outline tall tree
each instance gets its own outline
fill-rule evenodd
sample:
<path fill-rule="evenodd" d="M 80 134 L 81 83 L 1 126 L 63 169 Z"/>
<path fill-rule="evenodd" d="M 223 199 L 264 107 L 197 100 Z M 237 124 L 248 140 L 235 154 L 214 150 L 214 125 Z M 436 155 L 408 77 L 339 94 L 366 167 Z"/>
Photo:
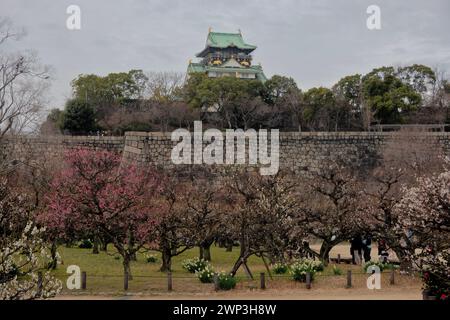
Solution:
<path fill-rule="evenodd" d="M 304 113 L 304 117 L 310 130 L 315 131 L 327 131 L 335 129 L 333 117 L 335 117 L 336 107 L 336 103 L 334 95 L 330 89 L 322 87 L 310 89 L 304 93 L 304 102 L 305 106 Z"/>
<path fill-rule="evenodd" d="M 89 133 L 98 129 L 96 121 L 96 114 L 94 109 L 91 104 L 82 100 L 75 99 L 67 101 L 65 109 L 62 115 L 61 128 L 73 134 L 84 134 Z"/>
<path fill-rule="evenodd" d="M 333 247 L 342 242 L 350 239 L 359 233 L 360 219 L 363 218 L 358 209 L 358 205 L 359 192 L 358 181 L 351 168 L 337 161 L 330 161 L 326 169 L 319 172 L 310 172 L 308 177 L 305 181 L 305 192 L 299 195 L 301 198 L 301 204 L 296 221 L 297 225 L 305 230 L 307 234 L 311 235 L 322 241 L 319 253 L 310 249 L 310 253 L 319 258 L 326 264 L 328 264 L 329 258 L 329 254 Z"/>
<path fill-rule="evenodd" d="M 363 92 L 364 98 L 368 106 L 374 113 L 375 119 L 384 124 L 395 123 L 400 123 L 404 121 L 403 114 L 407 111 L 415 110 L 419 107 L 422 100 L 421 95 L 415 91 L 412 85 L 404 82 L 399 78 L 396 70 L 392 67 L 384 67 L 375 69 L 363 77 Z"/>

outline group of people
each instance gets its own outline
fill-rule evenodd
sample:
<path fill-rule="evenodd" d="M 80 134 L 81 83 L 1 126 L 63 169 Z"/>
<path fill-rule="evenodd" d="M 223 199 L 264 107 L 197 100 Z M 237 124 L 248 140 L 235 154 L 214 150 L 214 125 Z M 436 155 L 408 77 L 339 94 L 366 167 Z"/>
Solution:
<path fill-rule="evenodd" d="M 372 240 L 370 235 L 366 235 L 364 236 L 357 236 L 350 240 L 350 251 L 352 258 L 352 264 L 361 264 L 363 258 L 365 262 L 371 261 Z M 378 254 L 380 262 L 386 263 L 389 255 L 387 245 L 385 241 L 381 239 L 378 242 Z"/>
<path fill-rule="evenodd" d="M 372 239 L 369 234 L 364 236 L 357 236 L 350 240 L 350 253 L 352 256 L 352 264 L 361 264 L 364 257 L 364 262 L 368 262 L 372 259 L 371 255 L 372 249 Z M 382 239 L 378 241 L 378 256 L 380 261 L 384 263 L 388 262 L 388 258 L 389 254 L 386 242 Z"/>
<path fill-rule="evenodd" d="M 362 258 L 364 258 L 364 261 L 367 262 L 371 260 L 371 245 L 372 241 L 370 236 L 366 236 L 362 237 L 358 235 L 359 236 L 357 236 L 350 240 L 350 251 L 352 258 L 352 263 L 355 264 L 361 264 L 362 262 Z"/>

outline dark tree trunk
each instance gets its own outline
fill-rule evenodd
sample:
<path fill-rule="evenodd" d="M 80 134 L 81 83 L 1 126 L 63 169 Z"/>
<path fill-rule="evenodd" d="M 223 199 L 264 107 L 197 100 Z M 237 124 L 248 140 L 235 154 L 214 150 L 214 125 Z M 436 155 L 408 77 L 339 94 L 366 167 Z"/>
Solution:
<path fill-rule="evenodd" d="M 207 243 L 209 244 L 202 244 L 200 247 L 200 259 L 203 259 L 207 261 L 211 261 L 211 253 L 210 251 L 211 243 Z"/>
<path fill-rule="evenodd" d="M 48 269 L 51 270 L 55 270 L 57 267 L 57 242 L 55 241 L 53 241 L 50 250 L 51 260 L 48 266 Z"/>
<path fill-rule="evenodd" d="M 130 265 L 130 259 L 126 254 L 123 258 L 124 278 L 128 273 L 128 279 L 131 280 L 132 280 L 132 277 Z"/>
<path fill-rule="evenodd" d="M 101 243 L 100 250 L 104 252 L 107 252 L 108 240 L 105 238 L 104 237 L 101 241 Z"/>
<path fill-rule="evenodd" d="M 319 256 L 320 260 L 322 261 L 325 266 L 327 266 L 329 262 L 329 254 L 332 248 L 333 248 L 333 244 L 328 242 L 329 241 L 323 241 L 320 249 Z"/>
<path fill-rule="evenodd" d="M 95 254 L 99 254 L 99 240 L 98 236 L 95 236 L 93 240 L 93 249 L 92 253 Z"/>
<path fill-rule="evenodd" d="M 240 240 L 240 254 L 238 259 L 235 263 L 230 273 L 231 275 L 232 276 L 236 276 L 235 275 L 242 264 L 246 262 L 246 260 L 248 257 L 246 246 L 245 236 L 241 235 Z"/>
<path fill-rule="evenodd" d="M 160 269 L 161 272 L 170 272 L 171 270 L 171 260 L 172 256 L 170 248 L 164 248 L 162 252 L 162 265 Z"/>
<path fill-rule="evenodd" d="M 244 258 L 241 256 L 240 255 L 238 259 L 235 263 L 230 273 L 231 276 L 235 276 L 237 272 L 241 266 L 244 262 Z"/>

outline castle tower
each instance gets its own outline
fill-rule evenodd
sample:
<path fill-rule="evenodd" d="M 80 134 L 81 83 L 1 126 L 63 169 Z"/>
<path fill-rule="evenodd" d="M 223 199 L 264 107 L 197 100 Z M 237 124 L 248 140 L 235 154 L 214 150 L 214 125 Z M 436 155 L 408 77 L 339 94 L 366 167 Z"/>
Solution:
<path fill-rule="evenodd" d="M 210 28 L 207 38 L 205 48 L 195 56 L 201 60 L 195 63 L 190 62 L 187 69 L 188 74 L 197 73 L 204 73 L 213 78 L 231 76 L 243 79 L 256 79 L 265 82 L 267 79 L 260 65 L 252 65 L 252 52 L 258 47 L 246 43 L 243 38 L 241 32 L 237 33 L 226 33 L 212 32 Z"/>

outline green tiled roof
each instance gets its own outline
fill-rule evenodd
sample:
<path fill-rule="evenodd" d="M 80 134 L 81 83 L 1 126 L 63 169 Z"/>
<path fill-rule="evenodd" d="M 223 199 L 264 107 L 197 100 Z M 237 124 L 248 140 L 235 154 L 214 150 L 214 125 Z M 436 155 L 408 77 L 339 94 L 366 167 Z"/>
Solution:
<path fill-rule="evenodd" d="M 236 47 L 242 49 L 253 50 L 257 48 L 256 46 L 245 43 L 241 33 L 229 33 L 209 32 L 207 40 L 207 46 L 215 48 L 219 48 Z"/>
<path fill-rule="evenodd" d="M 206 70 L 205 66 L 199 63 L 190 63 L 188 66 L 188 73 L 193 73 L 206 72 Z"/>

